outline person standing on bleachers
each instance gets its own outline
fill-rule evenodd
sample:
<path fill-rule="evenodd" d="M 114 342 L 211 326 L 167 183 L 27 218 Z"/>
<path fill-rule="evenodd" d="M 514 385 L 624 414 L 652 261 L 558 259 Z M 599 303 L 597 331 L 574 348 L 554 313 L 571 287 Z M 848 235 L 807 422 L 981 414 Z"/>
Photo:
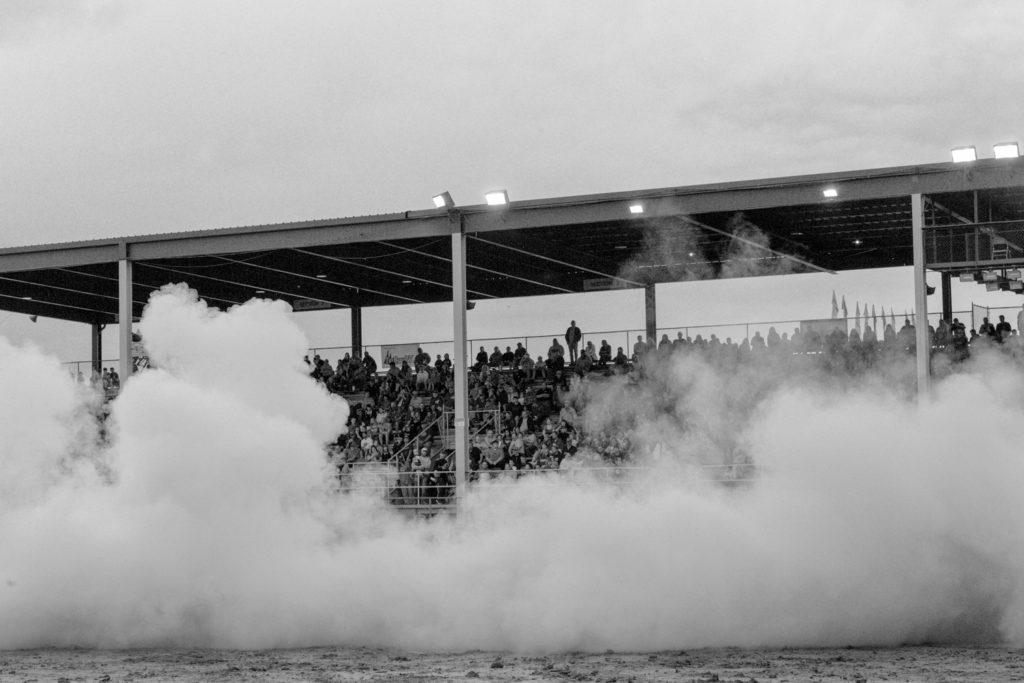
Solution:
<path fill-rule="evenodd" d="M 565 332 L 565 338 L 569 352 L 569 361 L 570 365 L 575 364 L 578 358 L 579 352 L 579 345 L 582 338 L 582 330 L 576 325 L 576 321 L 572 320 L 570 325 Z"/>

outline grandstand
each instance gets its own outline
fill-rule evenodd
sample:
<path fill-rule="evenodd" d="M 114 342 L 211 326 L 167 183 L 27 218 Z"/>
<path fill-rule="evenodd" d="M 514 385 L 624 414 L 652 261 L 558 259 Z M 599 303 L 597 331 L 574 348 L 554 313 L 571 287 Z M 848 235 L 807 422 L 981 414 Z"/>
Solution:
<path fill-rule="evenodd" d="M 261 295 L 287 300 L 296 311 L 348 308 L 352 312 L 352 358 L 363 357 L 361 311 L 366 307 L 451 301 L 456 311 L 452 359 L 451 428 L 432 436 L 455 444 L 455 488 L 463 486 L 473 424 L 464 313 L 471 300 L 643 287 L 647 339 L 658 339 L 656 283 L 780 272 L 826 271 L 914 265 L 916 290 L 915 351 L 918 385 L 925 391 L 932 370 L 930 341 L 924 274 L 926 267 L 942 274 L 942 319 L 951 320 L 951 278 L 976 281 L 987 287 L 1024 293 L 1024 159 L 1016 158 L 935 164 L 513 202 L 503 207 L 474 205 L 351 218 L 106 239 L 0 250 L 0 309 L 91 324 L 93 371 L 102 371 L 101 328 L 119 323 L 121 382 L 131 376 L 132 321 L 138 318 L 150 292 L 171 281 L 187 281 L 211 306 L 228 307 Z M 822 349 L 788 354 L 803 357 Z"/>

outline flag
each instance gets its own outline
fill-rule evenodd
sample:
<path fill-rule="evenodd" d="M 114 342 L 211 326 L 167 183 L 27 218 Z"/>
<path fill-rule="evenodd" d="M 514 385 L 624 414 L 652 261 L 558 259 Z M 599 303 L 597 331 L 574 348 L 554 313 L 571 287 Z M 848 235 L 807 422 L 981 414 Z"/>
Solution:
<path fill-rule="evenodd" d="M 855 302 L 855 327 L 859 333 L 861 328 L 860 311 L 859 302 Z"/>
<path fill-rule="evenodd" d="M 831 318 L 835 320 L 838 316 L 838 307 L 836 295 L 835 291 L 833 290 L 831 306 Z"/>
<path fill-rule="evenodd" d="M 843 295 L 842 299 L 842 303 L 841 307 L 843 315 L 843 319 L 848 318 L 848 311 L 845 299 L 845 295 Z"/>
<path fill-rule="evenodd" d="M 872 313 L 872 327 L 877 330 L 877 317 L 875 305 L 872 305 L 871 309 Z"/>

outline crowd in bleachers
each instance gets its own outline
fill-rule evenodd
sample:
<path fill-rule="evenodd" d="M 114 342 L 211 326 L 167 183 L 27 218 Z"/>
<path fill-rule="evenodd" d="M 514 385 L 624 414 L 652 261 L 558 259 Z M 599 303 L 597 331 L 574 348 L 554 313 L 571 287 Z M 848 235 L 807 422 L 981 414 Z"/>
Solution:
<path fill-rule="evenodd" d="M 825 335 L 795 331 L 779 334 L 774 327 L 738 342 L 710 336 L 662 335 L 660 341 L 638 337 L 629 355 L 619 346 L 614 353 L 606 340 L 584 342 L 567 330 L 565 345 L 556 336 L 545 354 L 533 359 L 521 342 L 515 348 L 479 348 L 468 374 L 469 433 L 468 480 L 516 478 L 538 471 L 561 469 L 563 461 L 584 448 L 610 465 L 626 462 L 630 450 L 629 431 L 586 433 L 572 406 L 562 405 L 572 382 L 624 374 L 631 383 L 642 383 L 666 359 L 696 354 L 721 369 L 731 369 L 768 357 L 836 373 L 856 373 L 891 362 L 904 361 L 916 351 L 916 331 L 908 318 L 899 330 L 887 323 L 880 336 L 868 325 L 844 333 L 840 328 Z M 447 353 L 434 358 L 420 349 L 412 360 L 390 360 L 380 369 L 368 351 L 361 357 L 345 356 L 334 364 L 318 355 L 306 360 L 312 376 L 330 391 L 346 396 L 352 406 L 347 428 L 330 450 L 344 486 L 364 466 L 386 465 L 397 473 L 390 495 L 394 502 L 419 504 L 448 501 L 454 486 L 453 438 L 449 419 L 454 408 L 453 364 Z M 980 329 L 968 331 L 957 319 L 929 330 L 934 357 L 960 363 L 984 347 L 1024 356 L 1021 337 L 1002 317 L 995 325 L 986 319 Z"/>

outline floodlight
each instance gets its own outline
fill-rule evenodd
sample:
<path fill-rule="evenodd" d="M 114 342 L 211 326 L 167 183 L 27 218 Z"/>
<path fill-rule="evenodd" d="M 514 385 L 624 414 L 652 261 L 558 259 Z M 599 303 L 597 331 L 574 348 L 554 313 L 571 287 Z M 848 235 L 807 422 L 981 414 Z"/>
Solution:
<path fill-rule="evenodd" d="M 995 158 L 1016 158 L 1020 156 L 1018 142 L 1005 142 L 1003 143 L 998 143 L 993 146 L 993 150 Z"/>
<path fill-rule="evenodd" d="M 450 208 L 454 207 L 454 202 L 449 192 L 446 191 L 434 196 L 432 200 L 436 208 Z"/>
<path fill-rule="evenodd" d="M 1005 272 L 1005 278 L 1012 280 L 1020 280 L 1022 276 L 1022 271 L 1019 269 L 1012 269 L 1014 270 L 1009 270 Z"/>
<path fill-rule="evenodd" d="M 961 147 L 956 147 L 951 149 L 951 153 L 953 162 L 971 162 L 977 159 L 976 147 L 972 146 L 963 146 Z"/>
<path fill-rule="evenodd" d="M 838 191 L 834 188 L 827 188 L 823 190 L 823 196 L 826 198 L 834 198 L 838 197 Z"/>
<path fill-rule="evenodd" d="M 859 238 L 857 238 L 853 240 L 853 244 L 856 246 L 861 246 L 863 243 L 861 239 Z"/>
<path fill-rule="evenodd" d="M 319 279 L 325 279 L 328 277 L 327 274 L 321 273 L 319 275 L 318 273 L 315 277 Z"/>
<path fill-rule="evenodd" d="M 982 275 L 982 282 L 995 282 L 999 279 L 999 275 L 994 271 L 984 271 Z"/>
<path fill-rule="evenodd" d="M 1009 288 L 1011 291 L 1020 292 L 1024 291 L 1024 281 L 1011 281 L 1009 284 Z"/>
<path fill-rule="evenodd" d="M 961 273 L 959 276 L 959 280 L 962 282 L 973 282 L 977 279 L 975 275 L 972 271 L 967 273 Z"/>
<path fill-rule="evenodd" d="M 641 214 L 645 211 L 643 205 L 638 203 L 639 204 L 634 204 L 629 206 L 629 210 L 631 214 Z"/>
<path fill-rule="evenodd" d="M 986 291 L 1000 291 L 1000 283 L 996 282 L 986 282 Z"/>
<path fill-rule="evenodd" d="M 265 290 L 259 289 L 261 290 L 256 290 L 255 293 L 256 295 L 260 295 L 265 294 Z"/>
<path fill-rule="evenodd" d="M 503 206 L 508 204 L 509 202 L 507 190 L 501 189 L 503 190 L 496 190 L 485 193 L 485 199 L 487 204 L 493 206 Z"/>

